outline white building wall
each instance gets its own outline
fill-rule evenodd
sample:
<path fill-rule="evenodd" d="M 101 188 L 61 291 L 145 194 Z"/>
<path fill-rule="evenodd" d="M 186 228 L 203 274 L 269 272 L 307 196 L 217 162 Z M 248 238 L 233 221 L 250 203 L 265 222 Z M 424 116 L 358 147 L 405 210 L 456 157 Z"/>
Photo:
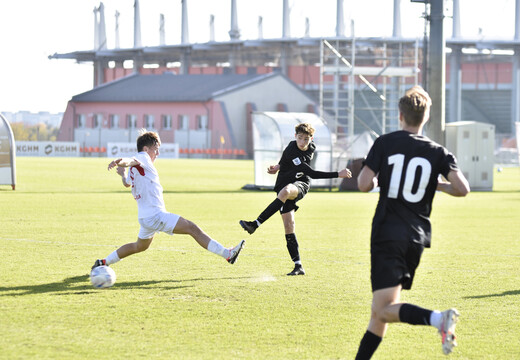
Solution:
<path fill-rule="evenodd" d="M 246 87 L 242 87 L 232 92 L 219 96 L 215 97 L 214 101 L 220 101 L 224 103 L 226 108 L 229 119 L 232 132 L 236 142 L 235 148 L 247 148 L 246 144 L 247 138 L 247 115 L 246 103 L 252 103 L 256 105 L 256 111 L 277 111 L 277 104 L 285 104 L 289 112 L 307 112 L 307 106 L 315 102 L 295 85 L 282 76 L 276 76 Z"/>

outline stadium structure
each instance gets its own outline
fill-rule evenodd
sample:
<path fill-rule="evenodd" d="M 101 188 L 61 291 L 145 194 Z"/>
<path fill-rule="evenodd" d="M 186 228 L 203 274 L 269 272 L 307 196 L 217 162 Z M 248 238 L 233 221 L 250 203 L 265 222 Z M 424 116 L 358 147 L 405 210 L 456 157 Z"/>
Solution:
<path fill-rule="evenodd" d="M 393 17 L 393 33 L 391 37 L 367 38 L 345 35 L 344 0 L 337 0 L 336 33 L 328 37 L 310 37 L 307 30 L 303 37 L 291 37 L 290 32 L 290 18 L 288 0 L 279 1 L 283 13 L 282 34 L 280 38 L 264 39 L 262 35 L 262 18 L 258 22 L 258 40 L 240 40 L 236 0 L 230 0 L 231 22 L 228 41 L 218 42 L 211 38 L 207 43 L 190 43 L 188 37 L 188 0 L 182 0 L 181 44 L 164 44 L 164 25 L 160 26 L 161 45 L 157 46 L 144 46 L 141 42 L 139 0 L 134 1 L 134 47 L 128 48 L 107 48 L 103 2 L 95 10 L 95 49 L 50 55 L 50 59 L 74 59 L 78 62 L 93 64 L 93 90 L 132 75 L 158 75 L 168 73 L 183 75 L 256 75 L 280 73 L 306 92 L 315 103 L 314 112 L 324 119 L 334 137 L 335 146 L 346 148 L 359 134 L 368 132 L 374 136 L 398 129 L 397 101 L 405 89 L 415 84 L 423 85 L 430 93 L 439 110 L 433 110 L 429 136 L 444 144 L 444 122 L 448 123 L 468 120 L 495 125 L 498 148 L 504 140 L 514 137 L 515 122 L 520 121 L 520 0 L 515 0 L 515 33 L 508 39 L 469 39 L 461 37 L 460 18 L 461 9 L 458 0 L 453 0 L 453 29 L 451 38 L 444 39 L 444 0 L 410 0 L 425 8 L 425 32 L 423 37 L 406 38 L 401 35 L 401 0 L 394 0 Z M 81 114 L 73 114 L 72 120 L 64 123 L 74 129 L 61 129 L 61 140 L 71 140 Z M 122 128 L 144 125 L 145 119 L 133 119 L 129 124 L 128 119 L 117 124 Z M 110 127 L 110 122 L 96 121 L 90 126 L 105 127 Z M 261 111 L 279 111 L 283 104 L 278 104 L 277 108 L 255 109 Z M 234 134 L 238 137 L 252 138 L 251 134 Z M 242 126 L 239 131 L 251 131 L 250 126 Z M 248 156 L 252 157 L 250 144 L 246 144 Z M 247 114 L 237 121 L 248 122 Z M 103 113 L 109 118 L 111 111 L 104 109 Z M 209 25 L 211 35 L 213 27 L 213 17 Z M 94 107 L 89 113 L 97 114 Z"/>

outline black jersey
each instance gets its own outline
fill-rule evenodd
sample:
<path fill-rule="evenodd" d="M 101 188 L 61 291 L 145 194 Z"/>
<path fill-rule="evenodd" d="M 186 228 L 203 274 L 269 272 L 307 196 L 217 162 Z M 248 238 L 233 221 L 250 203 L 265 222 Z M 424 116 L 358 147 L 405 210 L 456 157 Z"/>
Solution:
<path fill-rule="evenodd" d="M 338 172 L 330 172 L 316 171 L 309 166 L 314 154 L 316 147 L 313 142 L 309 143 L 307 150 L 303 151 L 299 149 L 295 140 L 292 140 L 284 150 L 281 158 L 279 162 L 280 167 L 274 189 L 277 193 L 287 185 L 296 181 L 303 182 L 310 189 L 310 179 L 336 178 L 339 176 Z"/>
<path fill-rule="evenodd" d="M 433 200 L 437 186 L 439 173 L 446 177 L 451 170 L 458 170 L 455 157 L 445 148 L 424 136 L 404 131 L 396 131 L 379 137 L 374 143 L 368 154 L 364 164 L 377 174 L 380 188 L 380 195 L 372 225 L 372 241 L 397 240 L 411 240 L 430 248 L 431 238 L 431 231 L 430 216 Z"/>

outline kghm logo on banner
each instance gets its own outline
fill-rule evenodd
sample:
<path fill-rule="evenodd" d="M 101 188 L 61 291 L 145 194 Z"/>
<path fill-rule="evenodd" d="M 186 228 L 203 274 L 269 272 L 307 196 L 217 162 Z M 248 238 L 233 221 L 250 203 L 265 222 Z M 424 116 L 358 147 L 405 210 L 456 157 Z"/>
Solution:
<path fill-rule="evenodd" d="M 18 156 L 41 156 L 45 157 L 50 156 L 57 156 L 70 157 L 79 156 L 80 153 L 79 148 L 80 148 L 79 143 L 75 142 L 52 142 L 24 141 L 20 141 L 16 143 L 16 151 Z"/>

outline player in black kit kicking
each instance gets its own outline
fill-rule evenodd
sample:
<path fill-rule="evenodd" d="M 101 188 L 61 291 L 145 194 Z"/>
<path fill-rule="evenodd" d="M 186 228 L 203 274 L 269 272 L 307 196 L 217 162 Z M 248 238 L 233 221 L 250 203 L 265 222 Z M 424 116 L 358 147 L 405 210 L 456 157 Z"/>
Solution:
<path fill-rule="evenodd" d="M 454 196 L 466 196 L 470 190 L 468 182 L 458 167 L 455 158 L 448 150 L 421 134 L 423 127 L 429 118 L 431 103 L 429 95 L 420 86 L 416 86 L 406 92 L 399 102 L 399 119 L 402 130 L 380 136 L 374 143 L 368 154 L 358 178 L 358 189 L 366 192 L 372 190 L 378 183 L 380 188 L 379 200 L 372 223 L 371 242 L 371 278 L 373 295 L 371 318 L 366 332 L 360 343 L 356 359 L 370 359 L 382 340 L 389 323 L 400 322 L 416 325 L 430 325 L 437 328 L 441 336 L 443 352 L 448 355 L 456 344 L 454 330 L 459 315 L 456 309 L 450 309 L 443 312 L 429 310 L 410 304 L 400 302 L 401 289 L 410 289 L 424 247 L 430 247 L 431 237 L 431 226 L 429 218 L 436 189 Z M 447 181 L 439 179 L 439 175 L 443 176 Z"/>
<path fill-rule="evenodd" d="M 288 251 L 295 265 L 294 270 L 286 275 L 304 275 L 305 271 L 302 266 L 295 231 L 294 213 L 299 207 L 295 204 L 306 195 L 310 188 L 310 179 L 343 178 L 352 176 L 351 170 L 345 168 L 337 172 L 327 172 L 317 171 L 311 168 L 310 163 L 313 157 L 316 147 L 312 140 L 315 130 L 310 123 L 301 123 L 295 127 L 295 140 L 290 142 L 283 152 L 282 156 L 278 164 L 269 166 L 267 170 L 268 174 L 278 174 L 274 189 L 278 197 L 261 213 L 255 221 L 248 221 L 240 220 L 240 224 L 249 234 L 253 234 L 258 227 L 278 211 L 280 211 L 284 225 Z"/>

